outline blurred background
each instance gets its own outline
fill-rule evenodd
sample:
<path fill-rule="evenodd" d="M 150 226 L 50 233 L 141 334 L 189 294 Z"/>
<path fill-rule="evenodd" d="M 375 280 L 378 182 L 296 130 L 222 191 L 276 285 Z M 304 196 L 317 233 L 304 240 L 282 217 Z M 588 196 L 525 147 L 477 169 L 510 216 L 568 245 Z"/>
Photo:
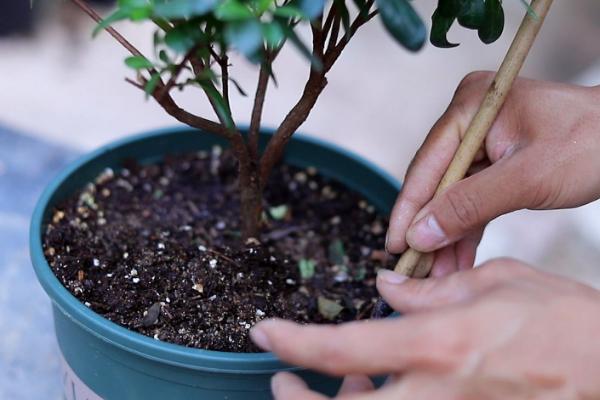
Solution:
<path fill-rule="evenodd" d="M 30 211 L 44 184 L 71 158 L 122 136 L 176 123 L 159 108 L 123 80 L 131 74 L 122 62 L 127 53 L 105 33 L 91 40 L 92 22 L 68 1 L 56 0 L 36 1 L 32 10 L 28 0 L 7 0 L 0 2 L 0 371 L 0 399 L 60 399 L 59 364 L 53 335 L 49 304 L 29 266 L 26 234 Z M 462 45 L 449 51 L 428 46 L 417 54 L 407 53 L 388 38 L 377 20 L 360 30 L 329 76 L 329 85 L 302 131 L 335 142 L 367 158 L 401 179 L 407 166 L 432 124 L 446 107 L 460 79 L 471 70 L 496 70 L 524 13 L 519 0 L 505 0 L 507 26 L 501 40 L 489 46 L 482 45 L 472 31 L 451 29 L 449 39 Z M 600 287 L 600 204 L 594 203 L 575 210 L 544 212 L 520 212 L 494 220 L 487 231 L 479 251 L 478 262 L 497 256 L 511 256 Z M 596 0 L 556 1 L 522 74 L 527 77 L 588 85 L 600 85 L 600 3 Z M 268 91 L 264 124 L 276 126 L 300 94 L 307 71 L 307 63 L 292 49 L 283 52 L 275 66 L 280 88 Z M 117 26 L 137 47 L 150 54 L 152 26 L 125 24 Z M 251 94 L 257 69 L 234 57 L 232 73 Z M 209 107 L 200 92 L 189 90 L 178 95 L 180 102 L 198 114 L 210 115 Z M 233 107 L 237 121 L 248 123 L 252 100 L 234 96 Z M 419 0 L 413 3 L 423 15 L 431 15 L 435 0 Z M 96 7 L 107 13 L 111 1 L 95 1 Z"/>

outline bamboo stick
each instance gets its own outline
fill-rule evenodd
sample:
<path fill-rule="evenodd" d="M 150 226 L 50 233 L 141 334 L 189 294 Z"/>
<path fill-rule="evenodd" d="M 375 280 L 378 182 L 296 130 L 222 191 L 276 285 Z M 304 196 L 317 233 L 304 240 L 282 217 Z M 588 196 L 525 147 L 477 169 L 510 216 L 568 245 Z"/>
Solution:
<path fill-rule="evenodd" d="M 538 17 L 526 14 L 506 55 L 488 90 L 484 99 L 466 131 L 463 139 L 437 189 L 434 197 L 442 192 L 452 184 L 464 178 L 477 152 L 481 147 L 505 100 L 531 48 L 549 10 L 553 0 L 532 0 L 531 7 Z M 425 278 L 429 273 L 433 263 L 433 256 L 426 256 L 415 249 L 409 248 L 400 258 L 395 268 L 396 272 L 416 278 Z"/>

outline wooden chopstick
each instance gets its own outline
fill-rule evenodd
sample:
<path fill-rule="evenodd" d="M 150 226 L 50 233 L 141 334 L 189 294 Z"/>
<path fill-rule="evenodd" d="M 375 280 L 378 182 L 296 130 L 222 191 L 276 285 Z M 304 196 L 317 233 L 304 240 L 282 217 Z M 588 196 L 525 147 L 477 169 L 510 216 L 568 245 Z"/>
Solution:
<path fill-rule="evenodd" d="M 437 189 L 434 197 L 445 190 L 452 184 L 464 178 L 466 173 L 471 165 L 477 152 L 483 144 L 490 128 L 494 122 L 531 48 L 549 10 L 553 0 L 533 0 L 530 5 L 535 14 L 527 13 L 524 18 L 507 53 L 478 110 L 465 133 L 464 137 Z M 409 248 L 400 258 L 395 268 L 396 272 L 415 278 L 422 278 L 428 276 L 433 263 L 433 256 Z"/>

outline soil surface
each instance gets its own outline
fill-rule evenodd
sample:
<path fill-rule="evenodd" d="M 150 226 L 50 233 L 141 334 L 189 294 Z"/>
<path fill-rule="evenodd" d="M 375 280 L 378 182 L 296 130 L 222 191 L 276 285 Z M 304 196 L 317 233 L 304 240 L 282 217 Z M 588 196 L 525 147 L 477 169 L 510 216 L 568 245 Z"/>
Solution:
<path fill-rule="evenodd" d="M 240 244 L 236 162 L 228 152 L 216 147 L 211 151 L 166 158 L 157 164 L 143 166 L 133 162 L 124 162 L 120 171 L 105 170 L 94 182 L 55 209 L 44 238 L 45 255 L 58 278 L 81 302 L 113 322 L 156 339 L 197 348 L 235 352 L 255 352 L 260 350 L 249 340 L 249 330 L 256 322 L 266 318 L 279 317 L 305 323 L 333 323 L 368 318 L 376 300 L 375 275 L 378 268 L 391 267 L 394 261 L 383 251 L 387 221 L 360 195 L 322 176 L 313 167 L 304 170 L 282 165 L 276 168 L 265 192 L 264 230 L 260 238 Z"/>

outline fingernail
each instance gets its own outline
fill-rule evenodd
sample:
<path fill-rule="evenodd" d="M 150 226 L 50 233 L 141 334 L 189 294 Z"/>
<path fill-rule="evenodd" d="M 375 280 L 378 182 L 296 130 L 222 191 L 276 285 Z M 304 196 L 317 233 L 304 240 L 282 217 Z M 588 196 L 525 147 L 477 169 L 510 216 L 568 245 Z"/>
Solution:
<path fill-rule="evenodd" d="M 268 336 L 260 326 L 255 326 L 257 327 L 252 328 L 250 332 L 250 336 L 253 342 L 262 349 L 268 351 L 272 350 L 270 342 Z"/>
<path fill-rule="evenodd" d="M 407 276 L 397 273 L 391 270 L 383 269 L 379 269 L 377 273 L 378 278 L 389 284 L 397 285 L 401 284 L 407 280 L 408 278 Z"/>
<path fill-rule="evenodd" d="M 386 233 L 385 244 L 385 250 L 388 254 L 389 252 L 388 248 L 389 240 L 389 229 Z"/>
<path fill-rule="evenodd" d="M 428 251 L 435 250 L 448 242 L 447 238 L 433 214 L 429 214 L 418 221 L 410 227 L 407 233 L 407 240 L 410 246 L 416 248 L 417 250 Z"/>
<path fill-rule="evenodd" d="M 271 390 L 273 394 L 274 398 L 276 398 L 276 399 L 280 397 L 280 391 L 282 384 L 281 379 L 282 381 L 283 375 L 280 373 L 274 375 L 271 379 Z"/>

